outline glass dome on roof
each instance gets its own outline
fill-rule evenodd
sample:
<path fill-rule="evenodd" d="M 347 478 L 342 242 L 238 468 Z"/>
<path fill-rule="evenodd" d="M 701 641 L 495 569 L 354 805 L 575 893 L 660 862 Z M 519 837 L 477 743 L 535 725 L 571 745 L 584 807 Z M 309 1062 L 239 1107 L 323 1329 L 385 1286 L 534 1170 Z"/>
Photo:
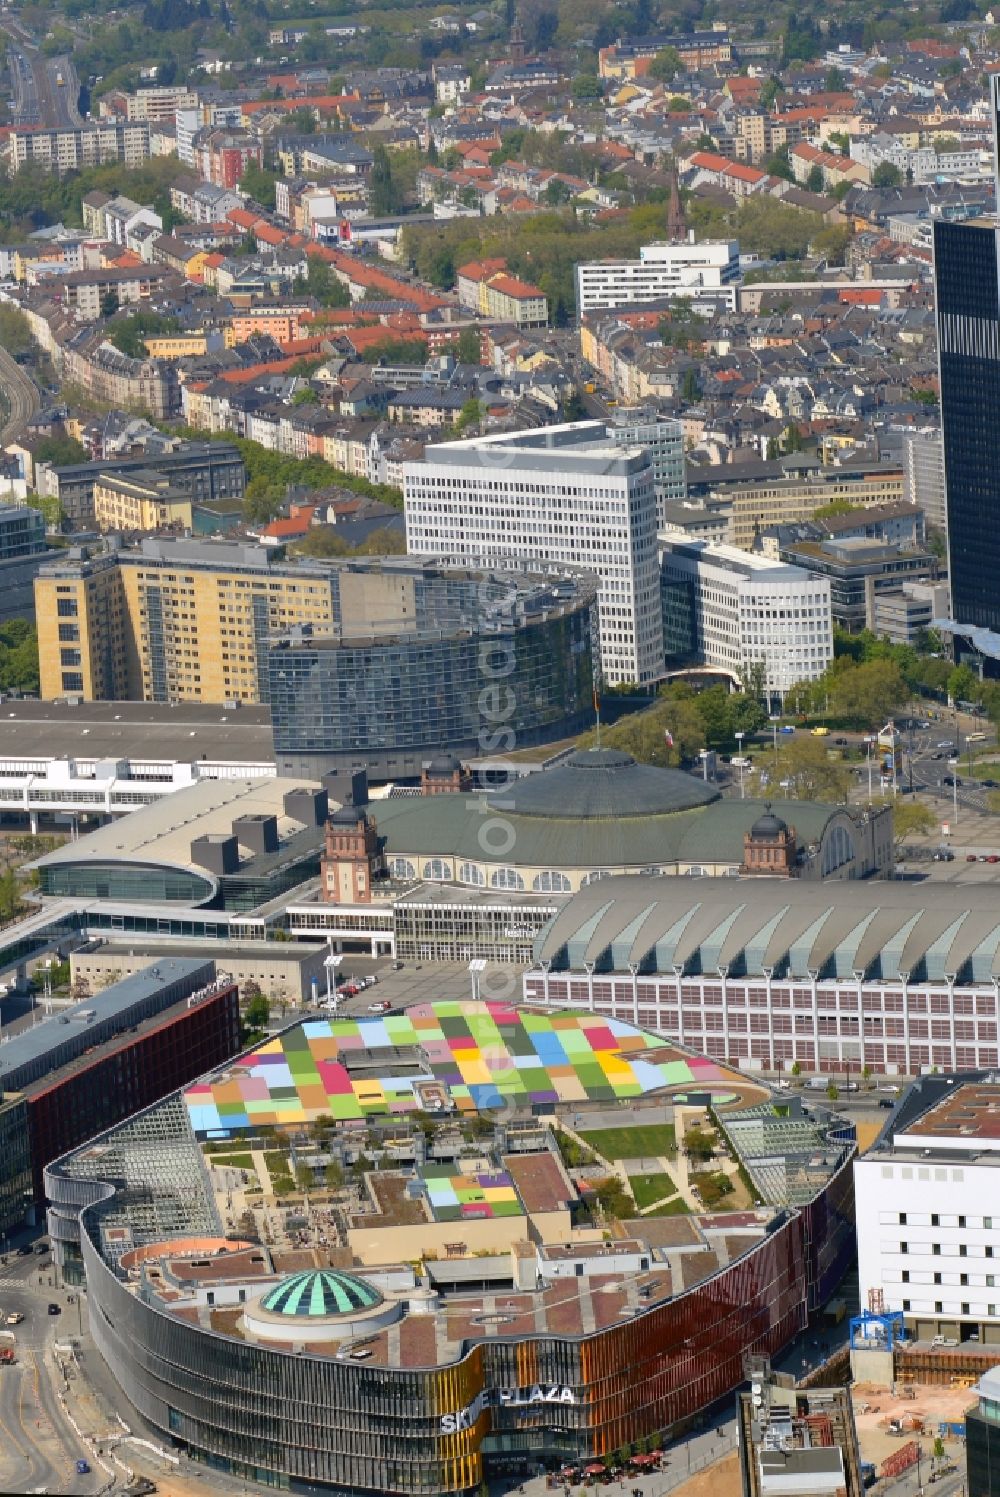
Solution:
<path fill-rule="evenodd" d="M 326 1317 L 356 1313 L 374 1308 L 382 1302 L 383 1296 L 374 1286 L 359 1277 L 343 1271 L 319 1269 L 299 1272 L 284 1280 L 267 1293 L 261 1301 L 261 1308 L 272 1313 L 293 1317 Z"/>

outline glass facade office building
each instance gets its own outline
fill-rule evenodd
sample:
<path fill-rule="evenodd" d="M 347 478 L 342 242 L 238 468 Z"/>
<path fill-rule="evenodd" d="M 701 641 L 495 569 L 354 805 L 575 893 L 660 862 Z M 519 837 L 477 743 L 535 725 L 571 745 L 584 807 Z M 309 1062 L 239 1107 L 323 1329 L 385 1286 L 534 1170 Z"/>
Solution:
<path fill-rule="evenodd" d="M 1000 651 L 1000 475 L 1000 282 L 998 229 L 992 221 L 953 223 L 937 220 L 934 226 L 935 274 L 952 608 L 952 618 L 960 624 L 995 632 Z"/>
<path fill-rule="evenodd" d="M 333 637 L 315 637 L 300 629 L 272 643 L 269 655 L 269 692 L 279 773 L 320 777 L 330 769 L 366 767 L 372 779 L 417 778 L 428 758 L 445 750 L 461 755 L 489 756 L 558 739 L 583 730 L 592 722 L 595 660 L 596 583 L 586 574 L 527 572 L 482 573 L 409 560 L 388 570 L 396 595 L 379 600 L 386 613 L 376 618 L 368 598 L 366 616 L 351 615 L 345 576 L 335 577 L 335 609 L 341 624 Z"/>

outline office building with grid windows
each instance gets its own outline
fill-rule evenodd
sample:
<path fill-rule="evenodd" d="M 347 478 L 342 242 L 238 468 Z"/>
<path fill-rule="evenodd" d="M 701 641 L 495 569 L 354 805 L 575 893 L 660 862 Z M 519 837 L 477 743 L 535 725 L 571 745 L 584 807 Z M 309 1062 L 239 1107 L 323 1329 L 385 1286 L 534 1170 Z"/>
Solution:
<path fill-rule="evenodd" d="M 429 446 L 424 461 L 404 464 L 407 547 L 411 554 L 452 558 L 468 565 L 502 566 L 516 559 L 582 567 L 598 576 L 601 673 L 609 684 L 654 682 L 663 672 L 662 626 L 656 546 L 657 508 L 654 466 L 648 449 L 640 445 L 618 445 L 602 421 L 590 421 Z"/>

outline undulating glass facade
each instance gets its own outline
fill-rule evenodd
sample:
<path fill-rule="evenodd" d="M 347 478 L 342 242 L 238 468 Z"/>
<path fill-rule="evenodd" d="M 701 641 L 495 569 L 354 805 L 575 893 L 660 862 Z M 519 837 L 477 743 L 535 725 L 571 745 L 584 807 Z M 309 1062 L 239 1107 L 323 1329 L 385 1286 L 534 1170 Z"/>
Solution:
<path fill-rule="evenodd" d="M 192 1146 L 173 1099 L 100 1139 L 116 1186 L 101 1186 L 93 1145 L 47 1170 L 50 1230 L 60 1250 L 80 1241 L 93 1339 L 129 1400 L 162 1434 L 211 1467 L 253 1477 L 273 1487 L 361 1494 L 471 1493 L 494 1474 L 534 1470 L 540 1460 L 597 1460 L 628 1443 L 670 1432 L 742 1383 L 746 1354 L 776 1355 L 802 1328 L 847 1264 L 852 1244 L 852 1149 L 808 1206 L 779 1215 L 768 1235 L 707 1280 L 632 1317 L 585 1335 L 548 1332 L 506 1338 L 495 1330 L 471 1337 L 456 1362 L 418 1367 L 364 1364 L 257 1344 L 179 1319 L 134 1293 L 112 1249 L 116 1228 L 128 1227 L 130 1243 L 157 1241 L 151 1230 L 174 1217 L 176 1233 L 187 1234 L 199 1220 L 196 1196 L 204 1201 L 203 1221 L 212 1214 L 207 1191 L 198 1190 L 199 1169 L 171 1173 L 172 1151 Z M 160 1116 L 168 1130 L 157 1152 L 144 1153 L 136 1122 L 151 1127 Z M 552 1397 L 521 1396 L 542 1387 Z"/>

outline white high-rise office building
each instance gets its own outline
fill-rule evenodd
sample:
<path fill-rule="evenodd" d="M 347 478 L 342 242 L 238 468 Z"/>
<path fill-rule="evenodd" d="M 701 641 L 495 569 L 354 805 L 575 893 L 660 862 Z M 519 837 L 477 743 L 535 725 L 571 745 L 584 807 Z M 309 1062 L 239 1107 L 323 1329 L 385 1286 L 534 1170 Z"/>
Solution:
<path fill-rule="evenodd" d="M 601 261 L 576 264 L 577 315 L 597 310 L 618 308 L 671 298 L 688 298 L 694 303 L 721 305 L 735 311 L 739 268 L 739 244 L 735 241 L 710 241 L 706 242 L 656 243 L 640 247 L 639 261 Z"/>
<path fill-rule="evenodd" d="M 656 537 L 657 523 L 653 465 L 648 451 L 639 445 L 615 445 L 602 421 L 591 421 L 428 446 L 424 462 L 403 465 L 407 543 L 410 553 L 451 557 L 471 564 L 500 563 L 514 557 L 578 565 L 599 577 L 600 652 L 603 677 L 610 684 L 655 681 L 663 672 L 663 647 Z"/>
<path fill-rule="evenodd" d="M 666 517 L 666 506 L 671 503 L 683 503 L 687 497 L 686 465 L 683 424 L 675 418 L 659 415 L 656 411 L 638 407 L 618 407 L 607 429 L 609 437 L 618 445 L 638 445 L 648 449 L 654 472 L 654 484 L 657 500 L 657 529 L 663 528 Z"/>

